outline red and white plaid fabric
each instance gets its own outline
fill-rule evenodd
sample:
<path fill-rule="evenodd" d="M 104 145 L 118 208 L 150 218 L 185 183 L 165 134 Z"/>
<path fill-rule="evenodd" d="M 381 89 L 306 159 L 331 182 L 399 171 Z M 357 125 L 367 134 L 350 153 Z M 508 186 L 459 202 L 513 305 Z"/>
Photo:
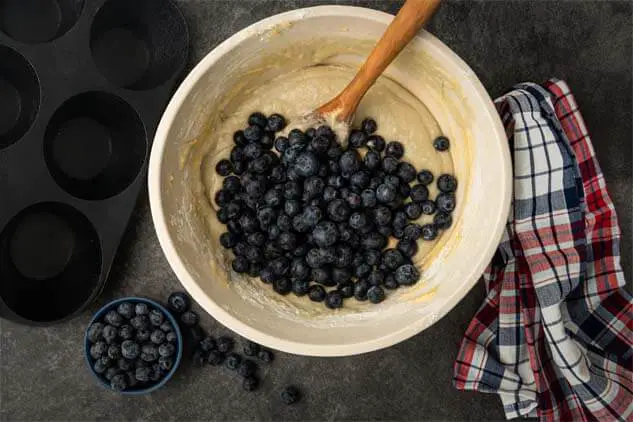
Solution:
<path fill-rule="evenodd" d="M 497 393 L 501 398 L 507 418 L 529 416 L 548 421 L 633 420 L 633 299 L 623 288 L 625 282 L 620 264 L 619 238 L 620 232 L 615 211 L 581 114 L 567 84 L 559 80 L 551 80 L 541 86 L 530 83 L 521 84 L 495 102 L 508 135 L 513 155 L 514 173 L 514 194 L 513 205 L 502 241 L 495 258 L 484 274 L 488 296 L 466 331 L 454 368 L 454 384 L 458 389 Z"/>

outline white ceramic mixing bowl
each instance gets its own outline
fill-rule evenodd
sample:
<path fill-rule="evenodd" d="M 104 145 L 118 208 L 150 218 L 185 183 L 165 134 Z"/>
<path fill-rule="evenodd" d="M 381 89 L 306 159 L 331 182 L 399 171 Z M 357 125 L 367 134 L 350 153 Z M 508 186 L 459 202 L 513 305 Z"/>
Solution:
<path fill-rule="evenodd" d="M 217 265 L 209 265 L 217 257 L 205 243 L 205 226 L 192 203 L 190 173 L 187 168 L 187 154 L 192 143 L 198 142 L 208 126 L 208 116 L 247 71 L 267 56 L 304 40 L 335 37 L 342 43 L 356 43 L 360 40 L 376 42 L 394 16 L 363 8 L 336 6 L 322 6 L 288 12 L 260 21 L 234 35 L 210 52 L 193 70 L 178 89 L 168 106 L 160 123 L 153 145 L 149 168 L 149 191 L 152 214 L 159 240 L 169 262 L 184 287 L 200 305 L 220 322 L 243 336 L 269 347 L 293 353 L 317 356 L 336 356 L 356 354 L 387 347 L 417 334 L 437 321 L 454 307 L 475 284 L 493 255 L 507 218 L 511 195 L 511 168 L 506 136 L 492 101 L 474 73 L 459 57 L 432 35 L 423 31 L 389 69 L 388 75 L 406 88 L 429 108 L 445 134 L 452 140 L 451 151 L 456 175 L 460 183 L 457 196 L 458 202 L 451 231 L 445 233 L 423 268 L 423 280 L 414 287 L 400 289 L 381 304 L 352 312 L 338 311 L 327 315 L 296 311 L 286 304 L 282 312 L 275 306 L 270 287 L 260 283 L 254 295 L 271 298 L 268 302 L 245 297 L 231 286 L 226 273 L 219 274 Z M 339 61 L 362 60 L 342 55 Z"/>

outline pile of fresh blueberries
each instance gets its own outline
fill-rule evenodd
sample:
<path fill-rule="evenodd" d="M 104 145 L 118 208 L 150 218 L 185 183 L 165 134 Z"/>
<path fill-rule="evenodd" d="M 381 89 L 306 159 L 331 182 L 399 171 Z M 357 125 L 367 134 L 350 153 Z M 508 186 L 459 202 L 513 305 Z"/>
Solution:
<path fill-rule="evenodd" d="M 161 381 L 173 367 L 179 345 L 177 336 L 172 325 L 162 311 L 143 302 L 122 302 L 114 309 L 107 312 L 102 320 L 92 323 L 88 330 L 89 354 L 93 361 L 92 366 L 95 372 L 109 382 L 112 389 L 119 391 L 148 387 Z"/>
<path fill-rule="evenodd" d="M 260 384 L 257 374 L 258 366 L 254 359 L 258 359 L 261 363 L 272 363 L 275 355 L 269 350 L 253 342 L 244 341 L 243 354 L 239 354 L 236 350 L 236 341 L 232 337 L 222 336 L 215 338 L 206 334 L 200 325 L 198 315 L 189 309 L 191 300 L 184 292 L 174 292 L 168 298 L 167 305 L 171 312 L 180 316 L 180 321 L 183 334 L 192 346 L 192 356 L 194 365 L 201 367 L 208 365 L 216 367 L 224 366 L 228 370 L 237 374 L 241 380 L 243 389 L 248 392 L 256 391 Z M 287 404 L 293 404 L 299 401 L 300 397 L 299 390 L 293 386 L 288 386 L 281 393 L 281 400 Z M 188 314 L 196 317 L 187 316 Z"/>
<path fill-rule="evenodd" d="M 434 200 L 429 197 L 429 185 L 436 179 L 430 170 L 417 171 L 413 165 L 403 160 L 405 149 L 399 141 L 387 142 L 377 132 L 377 122 L 367 117 L 359 129 L 351 130 L 345 146 L 339 142 L 334 131 L 327 125 L 305 130 L 293 129 L 286 136 L 276 135 L 286 127 L 286 119 L 279 114 L 265 115 L 256 111 L 248 119 L 248 127 L 233 134 L 234 145 L 228 158 L 217 162 L 216 172 L 224 177 L 222 187 L 213 198 L 219 207 L 216 218 L 228 228 L 219 238 L 223 247 L 232 249 L 235 256 L 231 266 L 234 271 L 259 278 L 280 294 L 307 295 L 312 301 L 325 303 L 328 308 L 340 308 L 347 297 L 379 304 L 385 297 L 385 290 L 416 284 L 421 274 L 411 260 L 418 250 L 417 239 L 433 241 L 442 230 L 451 227 L 457 181 L 453 175 L 442 174 L 435 181 L 440 192 Z M 449 150 L 449 140 L 441 135 L 432 143 L 437 151 Z M 433 223 L 420 225 L 415 222 L 422 214 L 433 215 Z M 391 237 L 398 239 L 394 248 L 387 247 Z"/>

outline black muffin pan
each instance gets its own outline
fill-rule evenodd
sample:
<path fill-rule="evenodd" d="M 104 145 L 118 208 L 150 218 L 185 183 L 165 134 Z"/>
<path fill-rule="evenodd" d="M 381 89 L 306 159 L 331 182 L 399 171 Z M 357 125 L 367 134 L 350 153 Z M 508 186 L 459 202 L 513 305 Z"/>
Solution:
<path fill-rule="evenodd" d="M 102 291 L 117 249 L 145 180 L 150 144 L 164 108 L 184 67 L 188 54 L 188 30 L 182 14 L 171 0 L 0 0 L 0 316 L 22 323 L 45 325 L 67 320 L 84 310 Z"/>

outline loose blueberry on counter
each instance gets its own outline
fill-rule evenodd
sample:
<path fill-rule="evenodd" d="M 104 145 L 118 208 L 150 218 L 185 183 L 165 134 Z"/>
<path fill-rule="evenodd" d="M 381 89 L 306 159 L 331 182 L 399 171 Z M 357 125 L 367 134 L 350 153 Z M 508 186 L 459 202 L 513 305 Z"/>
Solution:
<path fill-rule="evenodd" d="M 181 314 L 180 319 L 181 322 L 186 326 L 193 326 L 198 324 L 199 320 L 199 316 L 194 312 L 190 310 L 188 310 Z"/>
<path fill-rule="evenodd" d="M 229 369 L 233 371 L 236 371 L 242 360 L 240 355 L 239 355 L 235 353 L 231 353 L 226 356 L 225 362 L 225 366 Z"/>
<path fill-rule="evenodd" d="M 243 349 L 243 353 L 247 356 L 253 357 L 257 355 L 260 350 L 260 346 L 256 343 L 249 341 L 248 341 L 244 344 Z"/>
<path fill-rule="evenodd" d="M 433 141 L 433 145 L 436 150 L 439 151 L 443 152 L 448 150 L 450 146 L 450 144 L 449 139 L 444 136 L 439 136 Z"/>
<path fill-rule="evenodd" d="M 262 361 L 262 362 L 269 363 L 273 361 L 274 359 L 274 355 L 271 351 L 266 349 L 261 349 L 257 355 L 258 359 Z"/>
<path fill-rule="evenodd" d="M 233 350 L 234 346 L 234 342 L 231 338 L 224 336 L 218 338 L 217 343 L 216 341 L 218 351 L 222 352 L 223 353 L 227 353 Z"/>
<path fill-rule="evenodd" d="M 292 386 L 288 386 L 282 391 L 280 396 L 281 396 L 282 401 L 287 405 L 291 405 L 297 403 L 300 399 L 301 396 L 299 391 L 296 387 Z"/>
<path fill-rule="evenodd" d="M 250 392 L 254 391 L 258 388 L 259 384 L 259 381 L 257 377 L 253 376 L 249 376 L 249 377 L 244 378 L 242 382 L 242 386 L 245 391 Z"/>
<path fill-rule="evenodd" d="M 257 368 L 256 364 L 252 361 L 247 359 L 248 360 L 244 360 L 238 365 L 237 369 L 237 373 L 241 376 L 244 377 L 248 377 L 254 374 Z"/>
<path fill-rule="evenodd" d="M 224 362 L 225 356 L 224 354 L 217 350 L 210 350 L 207 355 L 207 360 L 210 365 L 215 366 L 221 365 Z"/>

